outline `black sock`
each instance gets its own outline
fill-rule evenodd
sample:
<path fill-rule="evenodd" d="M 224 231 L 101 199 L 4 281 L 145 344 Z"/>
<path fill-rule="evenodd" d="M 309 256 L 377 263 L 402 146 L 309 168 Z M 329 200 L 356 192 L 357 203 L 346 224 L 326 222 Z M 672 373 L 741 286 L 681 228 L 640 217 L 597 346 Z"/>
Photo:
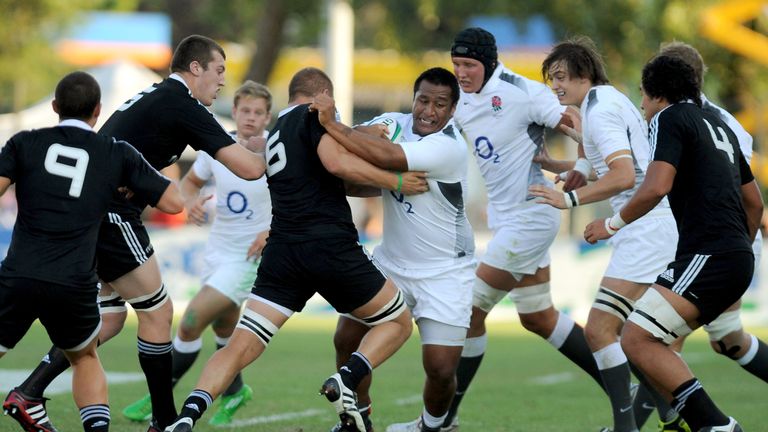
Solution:
<path fill-rule="evenodd" d="M 619 365 L 609 368 L 601 370 L 601 375 L 605 384 L 605 390 L 609 398 L 612 407 L 615 431 L 622 430 L 633 430 L 637 429 L 632 411 L 632 402 L 630 392 L 630 370 L 626 362 Z"/>
<path fill-rule="evenodd" d="M 96 404 L 83 407 L 80 411 L 80 415 L 85 432 L 106 432 L 109 430 L 110 416 L 109 406 L 104 404 Z"/>
<path fill-rule="evenodd" d="M 642 429 L 643 426 L 647 421 L 650 416 L 655 410 L 655 402 L 646 385 L 642 383 L 640 383 L 637 388 L 635 397 L 633 401 L 633 412 L 635 420 L 638 429 Z"/>
<path fill-rule="evenodd" d="M 744 369 L 765 382 L 768 382 L 768 346 L 762 341 L 756 338 L 752 338 L 752 343 L 758 342 L 758 347 L 755 355 L 747 364 L 741 365 Z"/>
<path fill-rule="evenodd" d="M 179 417 L 189 417 L 196 423 L 213 402 L 212 397 L 208 392 L 198 389 L 194 389 L 190 394 L 185 401 Z"/>
<path fill-rule="evenodd" d="M 672 392 L 674 398 L 671 403 L 672 407 L 686 420 L 692 431 L 697 431 L 702 428 L 708 426 L 718 426 L 728 424 L 730 420 L 727 416 L 720 411 L 705 391 L 697 379 L 694 378 L 685 382 Z"/>
<path fill-rule="evenodd" d="M 60 349 L 53 346 L 40 363 L 18 388 L 26 395 L 33 398 L 42 398 L 45 390 L 53 380 L 70 367 L 70 363 Z"/>
<path fill-rule="evenodd" d="M 354 391 L 357 387 L 362 379 L 368 375 L 372 370 L 370 363 L 364 355 L 356 351 L 350 357 L 344 365 L 338 370 L 344 385 L 348 388 Z"/>
<path fill-rule="evenodd" d="M 179 352 L 174 348 L 172 351 L 172 386 L 174 386 L 193 365 L 200 352 L 201 351 L 187 352 Z"/>
<path fill-rule="evenodd" d="M 229 396 L 234 394 L 241 390 L 244 385 L 241 372 L 238 372 L 234 378 L 232 382 L 228 387 L 222 394 L 222 396 Z M 216 344 L 217 350 L 222 349 L 225 345 L 220 344 L 217 342 Z"/>
<path fill-rule="evenodd" d="M 176 409 L 174 404 L 171 378 L 172 370 L 172 345 L 170 341 L 163 343 L 152 343 L 138 338 L 139 362 L 145 375 L 153 409 L 153 415 L 160 427 L 164 428 L 172 423 L 176 417 Z"/>
<path fill-rule="evenodd" d="M 577 324 L 574 325 L 564 342 L 558 349 L 566 357 L 586 372 L 604 389 L 604 385 L 598 368 L 595 360 L 585 338 L 583 328 Z"/>
<path fill-rule="evenodd" d="M 461 357 L 456 371 L 457 381 L 457 387 L 446 418 L 443 424 L 444 427 L 448 427 L 451 423 L 457 412 L 464 395 L 481 364 L 484 354 L 473 357 Z"/>

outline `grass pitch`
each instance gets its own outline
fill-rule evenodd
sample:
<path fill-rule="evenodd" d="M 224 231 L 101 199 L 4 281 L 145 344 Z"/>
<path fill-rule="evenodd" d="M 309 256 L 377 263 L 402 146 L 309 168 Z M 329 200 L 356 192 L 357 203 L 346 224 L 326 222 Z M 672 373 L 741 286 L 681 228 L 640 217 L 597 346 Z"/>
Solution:
<path fill-rule="evenodd" d="M 610 407 L 607 398 L 593 381 L 542 340 L 527 333 L 515 321 L 490 324 L 488 353 L 462 405 L 460 420 L 462 431 L 534 432 L 541 431 L 596 431 L 602 426 L 611 426 Z M 329 402 L 316 394 L 322 382 L 334 369 L 332 338 L 335 318 L 296 315 L 273 341 L 264 355 L 245 370 L 244 380 L 255 389 L 255 399 L 237 413 L 238 426 L 215 428 L 206 424 L 213 410 L 208 411 L 195 429 L 200 432 L 225 430 L 275 432 L 328 431 L 337 419 Z M 711 396 L 725 412 L 737 418 L 746 431 L 765 430 L 766 384 L 749 375 L 734 362 L 712 352 L 703 332 L 699 331 L 687 343 L 684 356 Z M 383 432 L 387 424 L 412 420 L 420 414 L 423 379 L 418 335 L 414 334 L 405 347 L 375 372 L 373 390 L 374 410 L 373 419 L 377 430 Z M 135 322 L 129 323 L 121 334 L 99 350 L 107 372 L 140 372 L 136 353 Z M 51 345 L 42 327 L 37 322 L 26 338 L 0 361 L 0 369 L 32 369 Z M 145 394 L 147 385 L 142 381 L 122 384 L 111 384 L 109 389 L 112 420 L 111 430 L 121 432 L 146 432 L 147 424 L 129 422 L 120 415 L 122 408 Z M 52 422 L 62 432 L 82 430 L 78 412 L 69 393 L 54 395 L 47 405 Z M 193 368 L 176 387 L 176 402 L 179 406 L 193 386 L 214 346 L 209 332 L 205 340 L 204 350 Z M 20 431 L 13 419 L 0 416 L 0 431 Z M 654 431 L 657 419 L 654 413 L 642 431 Z M 749 329 L 764 339 L 768 338 L 767 329 Z"/>

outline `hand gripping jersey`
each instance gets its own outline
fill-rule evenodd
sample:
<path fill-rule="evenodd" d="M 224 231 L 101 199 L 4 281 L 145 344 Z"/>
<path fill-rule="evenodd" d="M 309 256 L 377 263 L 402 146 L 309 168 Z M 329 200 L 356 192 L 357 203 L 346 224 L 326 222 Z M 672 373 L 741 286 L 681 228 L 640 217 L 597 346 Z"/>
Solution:
<path fill-rule="evenodd" d="M 558 124 L 565 109 L 547 86 L 514 73 L 499 64 L 489 80 L 479 93 L 469 94 L 462 91 L 454 117 L 457 124 L 469 140 L 487 187 L 489 224 L 494 220 L 503 221 L 507 215 L 534 198 L 527 193 L 530 184 L 541 184 L 553 187 L 552 182 L 545 179 L 539 164 L 532 163 L 532 159 L 544 143 L 544 127 L 554 128 Z"/>
<path fill-rule="evenodd" d="M 621 150 L 630 150 L 635 172 L 635 184 L 633 188 L 624 191 L 610 198 L 609 201 L 614 212 L 618 212 L 629 200 L 643 182 L 651 156 L 646 124 L 643 118 L 633 103 L 623 94 L 611 86 L 601 85 L 590 89 L 581 105 L 583 145 L 586 157 L 592 165 L 599 178 L 604 176 L 609 170 L 605 160 L 610 155 Z M 669 208 L 666 198 L 659 203 L 656 209 Z"/>
<path fill-rule="evenodd" d="M 248 249 L 258 233 L 269 229 L 271 218 L 271 205 L 266 176 L 255 180 L 245 180 L 237 176 L 222 164 L 214 159 L 206 153 L 199 153 L 192 167 L 196 175 L 203 180 L 214 179 L 215 183 L 216 215 L 210 230 L 209 243 L 219 252 L 244 257 Z"/>
<path fill-rule="evenodd" d="M 474 255 L 474 240 L 471 226 L 466 216 L 464 205 L 467 191 L 467 157 L 466 143 L 457 130 L 453 120 L 449 121 L 442 130 L 423 137 L 413 133 L 413 114 L 387 113 L 378 118 L 394 118 L 403 128 L 403 138 L 400 143 L 406 156 L 409 171 L 426 171 L 429 191 L 422 194 L 407 196 L 399 192 L 383 190 L 384 222 L 382 243 L 375 251 L 376 256 L 383 254 L 389 262 L 406 269 L 425 269 L 452 266 L 459 260 L 465 261 Z M 369 124 L 377 123 L 374 118 Z"/>
<path fill-rule="evenodd" d="M 23 277 L 67 285 L 95 284 L 97 280 L 95 269 L 95 252 L 100 223 L 106 212 L 108 204 L 120 186 L 127 186 L 144 201 L 152 205 L 157 203 L 170 182 L 149 165 L 136 150 L 127 143 L 94 133 L 86 123 L 75 120 L 65 120 L 60 126 L 19 133 L 11 138 L 0 153 L 0 175 L 16 183 L 18 214 L 9 251 L 0 271 L 2 277 Z"/>
<path fill-rule="evenodd" d="M 716 254 L 740 251 L 751 251 L 750 242 L 747 236 L 747 223 L 740 191 L 741 186 L 753 180 L 753 176 L 737 142 L 735 134 L 719 117 L 689 102 L 683 102 L 668 106 L 654 116 L 650 124 L 650 141 L 655 160 L 669 163 L 677 169 L 672 189 L 668 195 L 670 204 L 678 226 L 679 236 L 677 256 L 689 253 L 704 254 Z"/>
<path fill-rule="evenodd" d="M 181 155 L 188 144 L 196 150 L 202 150 L 214 157 L 218 150 L 234 143 L 233 139 L 222 127 L 213 116 L 191 93 L 179 75 L 172 74 L 169 78 L 146 89 L 132 98 L 116 110 L 98 132 L 127 141 L 138 150 L 155 169 L 160 170 L 174 163 Z M 126 213 L 139 216 L 146 203 L 135 198 L 129 202 L 122 200 L 114 200 L 110 207 L 110 211 L 122 210 Z"/>
<path fill-rule="evenodd" d="M 268 184 L 272 203 L 273 216 L 269 241 L 296 242 L 326 238 L 337 238 L 357 240 L 357 232 L 352 220 L 350 208 L 346 198 L 344 181 L 328 172 L 323 165 L 317 153 L 317 148 L 322 137 L 326 132 L 319 122 L 317 112 L 309 112 L 307 104 L 289 107 L 280 112 L 275 126 L 269 135 L 266 150 Z"/>

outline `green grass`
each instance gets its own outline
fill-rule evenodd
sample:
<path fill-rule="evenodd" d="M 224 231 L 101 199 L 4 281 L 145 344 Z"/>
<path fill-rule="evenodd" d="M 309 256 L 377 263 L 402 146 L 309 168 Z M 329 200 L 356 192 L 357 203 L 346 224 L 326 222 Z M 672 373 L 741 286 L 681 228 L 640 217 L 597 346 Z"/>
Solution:
<path fill-rule="evenodd" d="M 463 403 L 460 417 L 463 431 L 567 431 L 594 431 L 611 423 L 608 401 L 591 379 L 573 366 L 545 342 L 524 332 L 517 323 L 493 323 L 490 328 L 489 348 L 482 367 Z M 236 428 L 214 428 L 207 425 L 207 415 L 194 430 L 202 432 L 218 430 L 279 432 L 327 431 L 336 419 L 333 409 L 317 392 L 321 383 L 334 369 L 332 342 L 334 319 L 299 315 L 290 321 L 274 340 L 265 355 L 245 370 L 245 381 L 255 389 L 255 398 L 236 416 L 242 419 L 312 410 L 320 412 L 309 416 Z M 766 390 L 765 383 L 754 378 L 728 359 L 712 353 L 701 331 L 688 341 L 685 353 L 694 371 L 713 398 L 724 411 L 737 418 L 747 431 L 762 430 Z M 376 371 L 373 392 L 375 425 L 382 432 L 387 424 L 415 419 L 421 411 L 420 395 L 423 383 L 418 337 L 414 335 L 405 347 Z M 140 372 L 135 347 L 135 324 L 129 323 L 119 336 L 100 349 L 100 355 L 107 371 Z M 31 369 L 49 347 L 47 337 L 39 324 L 35 324 L 25 339 L 0 361 L 0 369 Z M 146 425 L 126 421 L 119 412 L 124 406 L 146 393 L 144 382 L 110 386 L 110 404 L 112 408 L 112 430 L 122 432 L 146 432 Z M 60 431 L 82 431 L 77 410 L 68 394 L 55 395 L 48 405 L 51 418 Z M 207 334 L 205 349 L 195 366 L 176 388 L 176 401 L 179 406 L 193 386 L 207 357 L 212 352 L 213 342 Z M 0 431 L 17 431 L 17 424 L 11 419 L 3 416 L 0 420 Z M 554 384 L 541 384 L 535 379 L 542 376 L 564 377 L 565 381 Z M 643 430 L 655 430 L 655 414 Z M 768 337 L 768 331 L 752 329 L 762 338 Z"/>

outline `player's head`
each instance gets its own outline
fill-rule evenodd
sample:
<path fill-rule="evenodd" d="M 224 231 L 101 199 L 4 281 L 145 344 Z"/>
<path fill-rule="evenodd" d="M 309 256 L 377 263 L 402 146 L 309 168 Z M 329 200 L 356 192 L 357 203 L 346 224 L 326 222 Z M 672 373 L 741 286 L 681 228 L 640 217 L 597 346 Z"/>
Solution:
<path fill-rule="evenodd" d="M 422 72 L 416 80 L 414 86 L 414 96 L 412 110 L 414 132 L 421 136 L 428 135 L 442 130 L 453 115 L 459 99 L 459 87 L 455 76 L 449 71 L 443 68 L 437 67 Z"/>
<path fill-rule="evenodd" d="M 495 38 L 491 33 L 481 28 L 474 27 L 465 29 L 457 34 L 451 48 L 451 55 L 454 71 L 462 90 L 468 93 L 475 93 L 480 91 L 492 75 L 498 64 L 498 56 Z"/>
<path fill-rule="evenodd" d="M 641 106 L 648 121 L 657 113 L 667 105 L 690 100 L 701 106 L 700 89 L 695 71 L 690 65 L 678 58 L 660 55 L 649 61 L 643 68 L 641 84 L 642 96 Z"/>
<path fill-rule="evenodd" d="M 224 86 L 225 70 L 225 53 L 222 47 L 212 39 L 199 35 L 192 35 L 183 39 L 178 45 L 173 55 L 170 72 L 182 74 L 193 95 L 197 99 L 205 106 L 210 106 L 216 97 L 219 90 Z"/>
<path fill-rule="evenodd" d="M 261 135 L 271 119 L 272 95 L 267 87 L 251 80 L 248 80 L 236 90 L 234 98 L 234 105 L 232 109 L 232 116 L 235 121 L 237 129 L 237 133 L 244 138 Z"/>
<path fill-rule="evenodd" d="M 662 43 L 658 55 L 678 58 L 692 67 L 696 75 L 699 87 L 703 87 L 703 79 L 706 72 L 707 68 L 700 53 L 691 45 L 677 41 L 674 41 L 666 43 Z"/>
<path fill-rule="evenodd" d="M 598 52 L 592 40 L 585 36 L 580 36 L 557 43 L 543 62 L 541 71 L 543 79 L 550 85 L 557 95 L 561 105 L 580 105 L 590 88 L 597 85 L 609 84 L 602 58 Z"/>
<path fill-rule="evenodd" d="M 298 98 L 310 98 L 327 90 L 332 97 L 333 95 L 333 85 L 331 80 L 324 71 L 313 67 L 308 67 L 298 71 L 292 78 L 289 84 L 289 103 L 295 102 Z"/>
<path fill-rule="evenodd" d="M 88 122 L 92 119 L 94 124 L 100 112 L 100 98 L 101 96 L 99 84 L 92 76 L 85 72 L 79 71 L 68 74 L 60 80 L 56 87 L 55 91 L 54 100 L 52 104 L 54 110 L 59 116 L 60 120 L 67 119 L 78 119 Z"/>

